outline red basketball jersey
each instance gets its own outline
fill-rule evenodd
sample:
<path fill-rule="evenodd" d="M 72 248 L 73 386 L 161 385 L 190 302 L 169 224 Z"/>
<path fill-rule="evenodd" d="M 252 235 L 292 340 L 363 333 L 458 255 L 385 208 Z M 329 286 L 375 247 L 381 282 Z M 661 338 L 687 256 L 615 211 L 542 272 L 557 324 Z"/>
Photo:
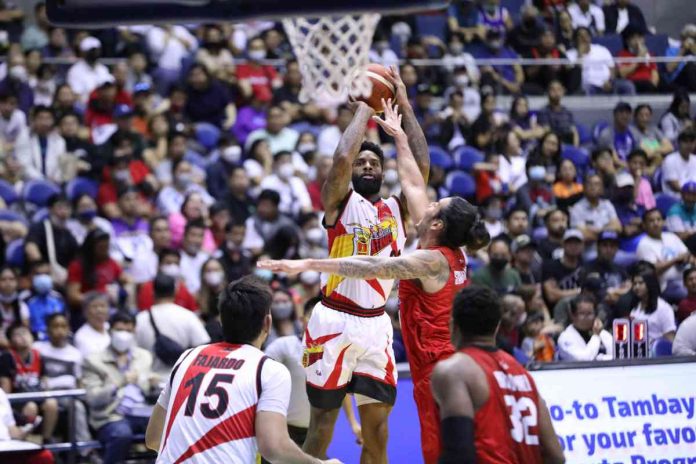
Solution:
<path fill-rule="evenodd" d="M 429 375 L 430 369 L 438 360 L 443 359 L 455 352 L 450 339 L 449 322 L 453 299 L 458 291 L 468 285 L 466 257 L 460 248 L 455 250 L 445 247 L 433 247 L 428 249 L 439 251 L 447 260 L 450 270 L 449 278 L 445 286 L 436 293 L 428 293 L 423 290 L 417 280 L 402 280 L 399 284 L 400 315 L 403 340 L 408 353 L 409 362 L 414 380 L 418 380 L 421 372 L 425 375 Z"/>
<path fill-rule="evenodd" d="M 475 442 L 478 464 L 542 464 L 541 448 L 539 441 L 538 414 L 539 396 L 534 381 L 527 371 L 512 357 L 501 350 L 488 350 L 470 345 L 460 351 L 471 357 L 484 371 L 489 385 L 489 399 L 476 413 L 474 418 L 475 428 Z"/>

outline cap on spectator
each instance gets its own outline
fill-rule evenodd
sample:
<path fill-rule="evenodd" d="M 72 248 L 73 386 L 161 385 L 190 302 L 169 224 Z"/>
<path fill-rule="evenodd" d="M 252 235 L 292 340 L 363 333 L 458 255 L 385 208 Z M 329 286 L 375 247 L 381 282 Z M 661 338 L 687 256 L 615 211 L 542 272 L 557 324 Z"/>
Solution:
<path fill-rule="evenodd" d="M 681 189 L 681 193 L 696 193 L 696 182 L 694 181 L 689 181 L 682 185 Z"/>
<path fill-rule="evenodd" d="M 141 93 L 149 93 L 151 90 L 151 86 L 149 83 L 145 82 L 140 82 L 136 84 L 135 84 L 133 88 L 133 94 L 135 95 Z"/>
<path fill-rule="evenodd" d="M 99 88 L 114 84 L 115 83 L 115 79 L 111 74 L 107 74 L 105 75 L 100 77 L 98 81 L 97 86 Z"/>
<path fill-rule="evenodd" d="M 70 202 L 67 196 L 63 193 L 55 193 L 48 198 L 47 203 L 46 203 L 49 208 L 51 208 L 58 203 L 63 202 L 63 203 L 67 203 L 69 204 Z"/>
<path fill-rule="evenodd" d="M 632 112 L 632 108 L 630 104 L 626 102 L 622 101 L 618 103 L 617 103 L 613 111 L 614 113 L 623 112 Z"/>
<path fill-rule="evenodd" d="M 536 244 L 528 235 L 524 234 L 517 237 L 512 241 L 511 246 L 511 250 L 513 254 L 520 250 L 526 248 L 536 248 Z"/>
<path fill-rule="evenodd" d="M 121 118 L 128 117 L 133 115 L 133 110 L 129 105 L 125 104 L 118 104 L 114 110 L 113 115 L 114 118 Z"/>
<path fill-rule="evenodd" d="M 696 138 L 696 132 L 690 129 L 686 129 L 681 132 L 678 136 L 678 142 L 690 142 L 695 140 Z"/>
<path fill-rule="evenodd" d="M 101 48 L 101 42 L 96 38 L 92 36 L 87 36 L 81 40 L 79 45 L 80 51 L 85 52 L 90 51 L 88 50 L 94 49 Z"/>
<path fill-rule="evenodd" d="M 601 232 L 600 233 L 598 237 L 598 243 L 600 243 L 604 241 L 611 241 L 618 242 L 619 238 L 618 234 L 614 231 L 609 230 L 605 230 Z"/>
<path fill-rule="evenodd" d="M 635 182 L 633 178 L 629 173 L 625 172 L 620 172 L 622 173 L 617 174 L 615 180 L 617 188 L 621 188 L 635 185 Z"/>
<path fill-rule="evenodd" d="M 696 37 L 696 24 L 690 23 L 684 26 L 681 32 L 682 39 L 683 38 L 692 37 Z"/>
<path fill-rule="evenodd" d="M 579 230 L 575 229 L 568 229 L 564 234 L 563 238 L 563 242 L 573 239 L 579 240 L 580 241 L 584 241 L 584 238 L 582 234 Z"/>

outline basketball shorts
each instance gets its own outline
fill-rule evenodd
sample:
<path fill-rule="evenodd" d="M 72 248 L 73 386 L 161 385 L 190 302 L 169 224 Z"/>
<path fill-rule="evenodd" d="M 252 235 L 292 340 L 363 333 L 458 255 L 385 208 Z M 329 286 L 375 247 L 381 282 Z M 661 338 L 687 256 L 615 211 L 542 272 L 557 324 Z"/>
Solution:
<path fill-rule="evenodd" d="M 371 402 L 377 402 L 393 405 L 396 398 L 396 388 L 397 374 L 392 346 L 393 330 L 388 314 L 371 317 L 361 317 L 331 309 L 318 302 L 314 309 L 305 331 L 303 342 L 304 346 L 303 364 L 306 372 L 308 398 L 312 406 L 324 409 L 334 409 L 339 408 L 347 392 L 355 394 L 359 405 Z"/>

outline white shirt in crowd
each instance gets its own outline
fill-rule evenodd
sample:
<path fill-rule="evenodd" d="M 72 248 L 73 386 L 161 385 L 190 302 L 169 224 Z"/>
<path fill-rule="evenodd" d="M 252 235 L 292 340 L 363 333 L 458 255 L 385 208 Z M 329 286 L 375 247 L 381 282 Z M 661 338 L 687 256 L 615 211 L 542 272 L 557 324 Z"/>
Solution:
<path fill-rule="evenodd" d="M 306 185 L 303 180 L 296 176 L 290 177 L 287 181 L 283 181 L 277 174 L 272 174 L 263 179 L 260 185 L 262 190 L 267 189 L 276 191 L 280 196 L 279 211 L 284 214 L 295 216 L 302 210 L 312 210 L 312 204 Z"/>
<path fill-rule="evenodd" d="M 202 322 L 193 312 L 173 303 L 154 304 L 150 310 L 155 323 L 160 333 L 179 343 L 184 348 L 189 348 L 209 343 L 210 338 Z M 155 334 L 148 311 L 142 311 L 136 317 L 136 339 L 138 346 L 153 353 L 155 341 Z M 153 372 L 169 374 L 172 366 L 168 366 L 163 363 L 155 355 L 153 363 Z"/>
<path fill-rule="evenodd" d="M 66 144 L 64 138 L 54 131 L 48 134 L 45 158 L 42 154 L 38 136 L 32 132 L 28 131 L 24 131 L 16 141 L 15 150 L 18 161 L 22 165 L 25 179 L 29 180 L 42 179 L 51 181 L 59 184 L 68 180 L 65 176 L 65 168 L 62 163 L 69 161 L 67 158 L 74 158 L 71 156 L 66 157 Z"/>
<path fill-rule="evenodd" d="M 282 151 L 294 152 L 300 134 L 295 130 L 287 127 L 285 127 L 276 134 L 273 134 L 262 128 L 253 131 L 248 137 L 245 143 L 245 150 L 248 150 L 255 141 L 259 139 L 267 139 L 272 155 Z"/>
<path fill-rule="evenodd" d="M 89 96 L 92 91 L 98 87 L 102 82 L 113 81 L 113 77 L 110 73 L 107 67 L 103 64 L 98 62 L 93 66 L 87 63 L 84 59 L 80 59 L 76 63 L 72 65 L 68 71 L 66 79 L 71 88 L 79 97 L 83 102 L 87 102 Z"/>
<path fill-rule="evenodd" d="M 201 283 L 200 277 L 201 270 L 206 261 L 210 258 L 209 254 L 203 251 L 199 251 L 196 255 L 190 255 L 183 249 L 180 254 L 181 258 L 180 261 L 181 277 L 190 293 L 194 294 L 199 290 Z"/>
<path fill-rule="evenodd" d="M 590 49 L 588 54 L 582 57 L 582 81 L 583 87 L 591 86 L 602 87 L 611 77 L 611 71 L 614 66 L 614 61 L 610 51 L 604 46 L 595 44 L 591 44 Z M 578 53 L 576 49 L 572 49 L 567 52 L 568 59 L 572 62 L 578 61 Z"/>
<path fill-rule="evenodd" d="M 306 377 L 302 361 L 304 350 L 304 346 L 300 338 L 294 335 L 280 337 L 275 340 L 265 349 L 265 353 L 270 357 L 284 365 L 290 373 L 291 379 L 291 388 L 290 399 L 287 416 L 287 420 L 288 424 L 296 427 L 306 428 L 309 426 L 310 414 L 310 405 L 306 390 Z"/>
<path fill-rule="evenodd" d="M 328 125 L 322 129 L 317 140 L 317 152 L 322 155 L 333 156 L 339 143 L 342 133 L 337 125 Z"/>
<path fill-rule="evenodd" d="M 264 353 L 251 345 L 245 345 L 233 350 L 226 350 L 216 344 L 195 348 L 182 356 L 171 382 L 166 382 L 157 404 L 167 411 L 165 422 L 173 424 L 160 446 L 157 463 L 177 462 L 192 445 L 212 436 L 211 431 L 221 432 L 220 438 L 198 448 L 193 458 L 184 460 L 212 463 L 257 463 L 258 448 L 254 426 L 256 416 L 260 411 L 277 413 L 286 416 L 290 394 L 290 375 L 283 365 L 271 359 L 264 359 Z M 174 409 L 173 398 L 179 398 L 181 389 L 188 392 L 191 386 L 185 383 L 193 369 L 202 374 L 199 398 L 195 409 L 189 413 L 184 407 Z M 203 417 L 202 408 L 197 405 L 208 400 L 202 400 L 204 391 L 215 388 L 227 392 L 229 399 L 224 409 L 215 417 Z M 215 359 L 226 353 L 226 359 L 234 358 L 238 367 L 222 370 L 191 365 L 195 362 L 205 358 L 207 353 Z M 218 403 L 208 403 L 209 408 L 215 408 Z M 234 374 L 221 376 L 219 372 Z M 240 431 L 244 431 L 244 435 L 236 436 Z"/>
<path fill-rule="evenodd" d="M 85 359 L 93 354 L 102 352 L 110 345 L 109 324 L 105 322 L 104 332 L 100 332 L 95 329 L 88 323 L 84 323 L 76 332 L 74 336 L 74 343 L 77 348 Z"/>
<path fill-rule="evenodd" d="M 5 143 L 14 143 L 22 133 L 28 130 L 27 120 L 24 112 L 16 108 L 6 120 L 0 113 L 0 139 L 4 139 Z"/>
<path fill-rule="evenodd" d="M 696 313 L 692 313 L 691 316 L 686 319 L 680 324 L 673 341 L 672 354 L 676 356 L 696 356 Z"/>
<path fill-rule="evenodd" d="M 169 27 L 168 31 L 161 27 L 153 27 L 147 32 L 146 40 L 148 48 L 157 61 L 158 67 L 170 70 L 177 70 L 181 69 L 183 59 L 193 52 L 197 47 L 198 43 L 195 37 L 183 26 L 175 25 Z"/>
<path fill-rule="evenodd" d="M 209 207 L 215 202 L 215 199 L 209 194 L 207 190 L 200 185 L 196 184 L 190 184 L 183 193 L 170 185 L 163 187 L 157 197 L 157 206 L 162 214 L 167 215 L 180 211 L 186 196 L 192 193 L 196 193 L 200 194 L 204 203 Z"/>
<path fill-rule="evenodd" d="M 605 17 L 602 8 L 594 4 L 590 4 L 587 12 L 583 12 L 577 3 L 568 4 L 567 11 L 571 18 L 573 29 L 580 27 L 594 28 L 602 34 L 605 30 Z"/>
<path fill-rule="evenodd" d="M 509 189 L 514 192 L 527 183 L 526 166 L 526 159 L 522 156 L 510 156 L 509 159 L 503 156 L 500 156 L 498 174 L 500 179 L 503 183 L 508 185 Z"/>
<path fill-rule="evenodd" d="M 48 390 L 65 389 L 72 389 L 77 387 L 77 380 L 82 377 L 82 369 L 83 355 L 77 348 L 69 344 L 62 347 L 55 347 L 48 341 L 38 341 L 33 344 L 33 348 L 37 350 L 41 355 L 45 371 L 47 386 Z M 56 372 L 49 372 L 50 368 Z"/>
<path fill-rule="evenodd" d="M 645 234 L 640 240 L 636 252 L 638 259 L 655 264 L 656 262 L 669 260 L 687 252 L 688 249 L 682 240 L 675 234 L 671 232 L 662 232 L 661 239 L 655 239 Z M 661 289 L 664 291 L 669 281 L 682 281 L 682 266 L 678 265 L 673 265 L 661 274 L 660 279 Z"/>
<path fill-rule="evenodd" d="M 609 360 L 613 359 L 613 339 L 611 334 L 607 330 L 602 330 L 599 335 L 593 334 L 589 341 L 586 341 L 574 326 L 570 325 L 561 333 L 558 339 L 558 345 L 559 359 L 567 361 L 580 361 Z M 600 352 L 602 347 L 604 352 Z"/>
<path fill-rule="evenodd" d="M 679 152 L 674 152 L 666 157 L 662 164 L 662 191 L 667 194 L 676 198 L 680 198 L 680 190 L 674 190 L 669 186 L 669 181 L 677 181 L 680 188 L 688 181 L 696 181 L 696 155 L 691 154 L 686 161 L 682 157 Z"/>
<path fill-rule="evenodd" d="M 6 393 L 0 388 L 0 442 L 10 441 L 11 439 L 9 431 L 10 427 L 17 426 L 13 415 L 13 411 Z"/>
<path fill-rule="evenodd" d="M 651 347 L 654 342 L 665 334 L 676 330 L 676 324 L 674 310 L 666 301 L 658 297 L 657 306 L 656 310 L 649 314 L 645 312 L 640 303 L 631 311 L 630 316 L 633 320 L 643 321 L 647 321 L 648 327 L 648 342 Z"/>

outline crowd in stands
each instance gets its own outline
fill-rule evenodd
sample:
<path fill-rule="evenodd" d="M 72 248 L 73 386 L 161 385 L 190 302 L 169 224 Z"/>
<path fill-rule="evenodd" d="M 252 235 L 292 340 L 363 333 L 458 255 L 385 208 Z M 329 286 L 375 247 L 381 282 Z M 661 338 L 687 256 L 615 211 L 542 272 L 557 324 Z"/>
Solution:
<path fill-rule="evenodd" d="M 66 403 L 52 399 L 13 405 L 14 416 L 6 412 L 4 393 L 85 387 L 88 395 L 75 412 L 78 440 L 99 439 L 104 463 L 121 462 L 134 436 L 142 433 L 161 384 L 182 349 L 221 339 L 216 300 L 227 282 L 252 273 L 272 285 L 274 328 L 269 340 L 302 334 L 305 307 L 311 307 L 320 291 L 320 275 L 311 271 L 292 279 L 254 268 L 258 258 L 319 258 L 328 256 L 320 191 L 332 164 L 332 155 L 352 116 L 350 106 L 300 101 L 301 73 L 280 25 L 267 21 L 227 24 L 119 27 L 91 32 L 50 26 L 41 2 L 30 18 L 8 0 L 0 2 L 0 166 L 0 440 L 38 434 L 46 442 L 63 439 Z M 400 63 L 400 72 L 431 148 L 430 197 L 461 195 L 478 204 L 493 242 L 468 260 L 471 280 L 503 294 L 504 315 L 498 337 L 500 347 L 529 361 L 612 359 L 611 324 L 616 317 L 647 320 L 651 354 L 673 343 L 674 354 L 696 354 L 696 137 L 689 92 L 696 90 L 696 62 L 685 59 L 657 65 L 650 56 L 690 57 L 696 54 L 696 25 L 690 24 L 663 50 L 649 50 L 646 40 L 653 32 L 631 0 L 596 1 L 535 0 L 520 11 L 509 12 L 499 0 L 454 1 L 437 36 L 419 30 L 414 17 L 385 17 L 378 27 L 370 59 L 386 65 Z M 622 102 L 587 136 L 564 101 L 566 94 L 630 94 L 673 93 L 673 102 L 664 114 L 654 114 L 651 105 Z M 384 146 L 383 194 L 399 194 L 399 183 L 391 141 L 370 122 L 366 138 Z M 567 58 L 569 65 L 478 64 L 478 58 Z M 392 295 L 386 307 L 395 328 L 394 346 L 398 361 L 407 360 L 400 334 L 397 298 Z M 549 104 L 532 112 L 526 95 L 545 95 Z M 597 38 L 618 37 L 622 46 L 614 56 Z M 420 58 L 442 58 L 443 66 L 415 66 Z M 514 95 L 510 109 L 499 108 L 496 95 Z M 645 58 L 640 62 L 615 64 L 613 56 Z M 52 462 L 50 454 L 33 455 L 27 462 Z M 416 249 L 415 233 L 408 234 L 407 252 Z"/>

